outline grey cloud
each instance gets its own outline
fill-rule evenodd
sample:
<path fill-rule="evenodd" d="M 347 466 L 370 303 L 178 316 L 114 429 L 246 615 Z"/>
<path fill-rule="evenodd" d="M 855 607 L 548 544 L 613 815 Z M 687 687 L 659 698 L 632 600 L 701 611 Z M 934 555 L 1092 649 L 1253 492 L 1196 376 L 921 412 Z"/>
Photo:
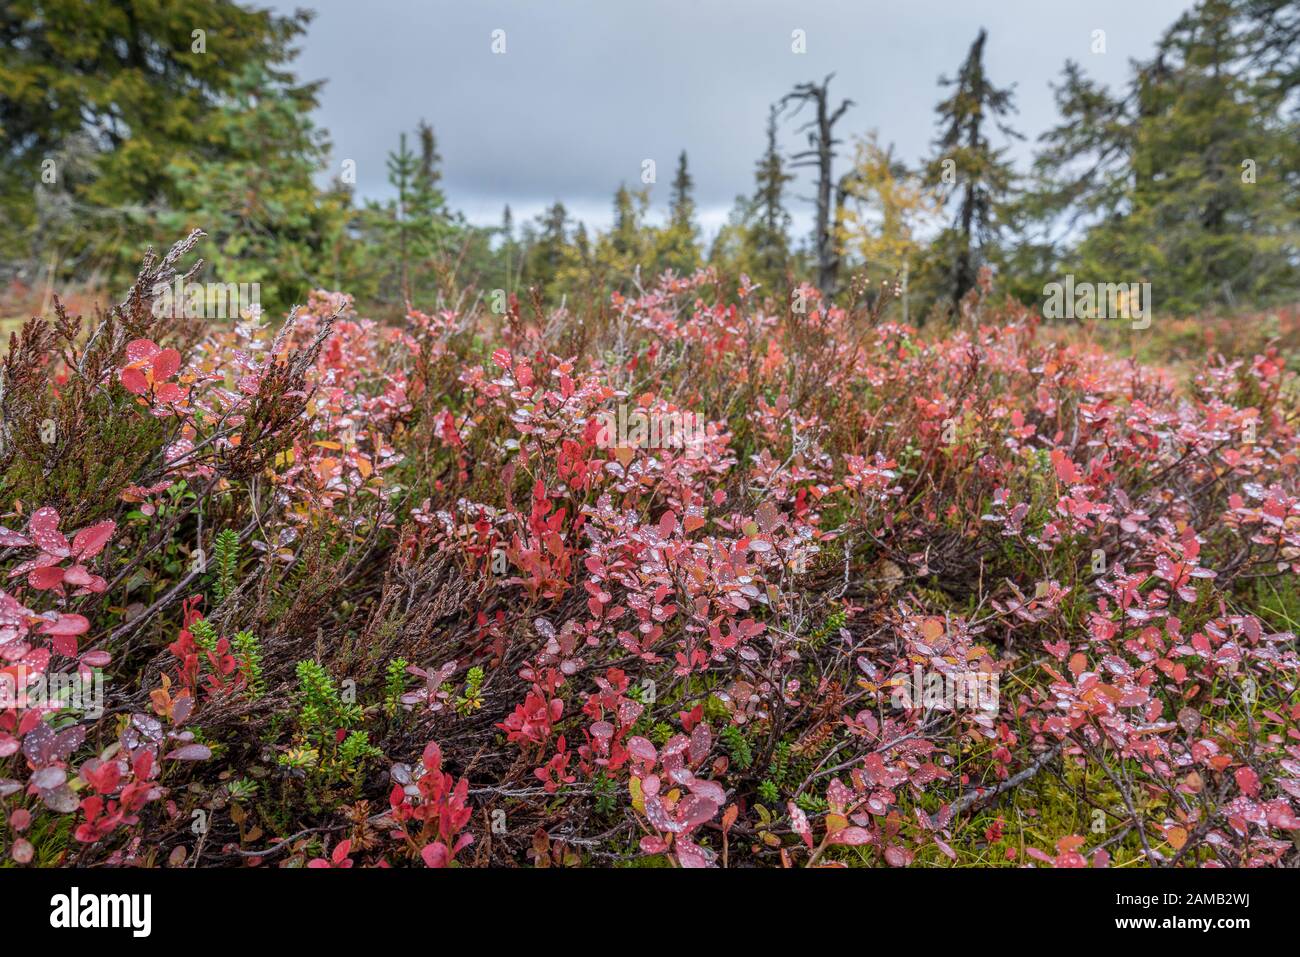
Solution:
<path fill-rule="evenodd" d="M 913 0 L 891 3 L 842 0 L 487 0 L 479 1 L 321 0 L 297 65 L 300 77 L 327 80 L 318 119 L 333 137 L 335 163 L 355 159 L 361 196 L 386 197 L 384 154 L 423 117 L 435 126 L 444 163 L 444 185 L 452 203 L 478 222 L 496 222 L 505 202 L 522 218 L 559 198 L 595 226 L 606 224 L 612 192 L 621 180 L 637 187 L 643 158 L 654 158 L 659 171 L 652 201 L 662 210 L 677 153 L 686 148 L 705 225 L 717 226 L 738 193 L 751 190 L 753 162 L 762 150 L 766 109 L 795 83 L 837 73 L 832 92 L 857 101 L 841 127 L 846 136 L 875 128 L 910 161 L 926 154 L 933 136 L 939 74 L 953 72 L 980 26 L 990 30 L 988 67 L 997 83 L 1016 83 L 1019 128 L 1032 138 L 1056 121 L 1050 87 L 1067 58 L 1078 59 L 1092 76 L 1115 85 L 1127 76 L 1129 58 L 1147 56 L 1160 32 L 1190 5 L 1186 0 L 1091 0 L 1085 3 L 1032 0 Z M 1106 30 L 1106 54 L 1090 53 L 1092 30 Z M 807 54 L 791 53 L 791 31 L 806 31 Z M 505 30 L 507 53 L 492 54 L 491 33 Z M 792 124 L 783 135 L 787 149 L 801 146 Z M 298 3 L 272 3 L 286 12 Z M 1014 154 L 1028 157 L 1028 144 Z"/>

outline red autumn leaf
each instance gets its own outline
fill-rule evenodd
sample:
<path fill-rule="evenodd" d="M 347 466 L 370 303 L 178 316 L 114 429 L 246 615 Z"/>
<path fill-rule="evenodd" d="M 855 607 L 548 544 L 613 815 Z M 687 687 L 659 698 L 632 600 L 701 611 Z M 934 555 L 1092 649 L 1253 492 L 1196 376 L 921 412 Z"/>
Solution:
<path fill-rule="evenodd" d="M 56 565 L 50 565 L 36 568 L 31 570 L 28 575 L 28 583 L 37 590 L 48 590 L 56 587 L 63 582 L 65 573 L 64 569 Z"/>
<path fill-rule="evenodd" d="M 173 403 L 181 401 L 184 397 L 184 392 L 180 387 L 173 383 L 160 383 L 155 386 L 154 393 L 155 399 L 160 402 L 169 403 Z"/>
<path fill-rule="evenodd" d="M 89 630 L 90 624 L 87 618 L 79 614 L 61 614 L 55 622 L 48 622 L 39 629 L 40 633 L 50 635 L 73 636 L 82 634 Z"/>
<path fill-rule="evenodd" d="M 446 868 L 450 862 L 450 856 L 447 848 L 442 842 L 434 842 L 425 846 L 421 851 L 421 857 L 428 868 Z"/>
<path fill-rule="evenodd" d="M 1236 783 L 1243 793 L 1252 798 L 1258 796 L 1260 788 L 1260 779 L 1254 770 L 1248 766 L 1242 766 L 1235 771 L 1234 776 Z"/>
<path fill-rule="evenodd" d="M 129 362 L 134 363 L 150 360 L 159 352 L 159 348 L 153 341 L 146 339 L 136 339 L 128 343 L 126 349 L 126 355 Z"/>
<path fill-rule="evenodd" d="M 181 356 L 175 348 L 168 348 L 160 351 L 152 358 L 152 369 L 155 381 L 165 380 L 178 372 L 181 364 Z"/>
<path fill-rule="evenodd" d="M 144 371 L 139 367 L 132 365 L 123 368 L 119 375 L 121 383 L 126 390 L 137 395 L 143 395 L 147 393 L 149 388 L 149 381 Z"/>
<path fill-rule="evenodd" d="M 29 530 L 32 543 L 48 554 L 61 558 L 68 557 L 71 553 L 70 547 L 66 539 L 58 529 L 60 518 L 59 513 L 53 508 L 46 506 L 35 510 L 29 521 Z"/>
<path fill-rule="evenodd" d="M 82 529 L 75 534 L 72 544 L 73 555 L 82 560 L 91 558 L 100 553 L 113 534 L 116 528 L 116 523 L 111 520 L 105 520 Z"/>

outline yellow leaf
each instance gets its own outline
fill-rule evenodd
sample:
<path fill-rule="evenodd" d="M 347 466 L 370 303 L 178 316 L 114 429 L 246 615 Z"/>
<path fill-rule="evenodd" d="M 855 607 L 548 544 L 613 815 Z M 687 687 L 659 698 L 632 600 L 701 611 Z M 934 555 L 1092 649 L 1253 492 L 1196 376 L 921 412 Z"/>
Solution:
<path fill-rule="evenodd" d="M 153 708 L 156 714 L 161 717 L 165 717 L 169 716 L 172 710 L 172 702 L 169 693 L 162 689 L 153 689 L 150 693 L 150 697 Z"/>
<path fill-rule="evenodd" d="M 640 781 L 637 777 L 629 777 L 629 790 L 631 797 L 632 806 L 638 813 L 645 814 L 644 796 Z"/>

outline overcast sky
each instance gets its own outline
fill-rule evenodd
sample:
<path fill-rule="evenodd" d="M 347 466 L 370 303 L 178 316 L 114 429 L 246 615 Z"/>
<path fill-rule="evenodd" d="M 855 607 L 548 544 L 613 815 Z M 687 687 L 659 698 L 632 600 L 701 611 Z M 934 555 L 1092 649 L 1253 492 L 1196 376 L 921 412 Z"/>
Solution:
<path fill-rule="evenodd" d="M 334 170 L 344 159 L 355 159 L 359 194 L 370 199 L 389 196 L 384 159 L 402 130 L 412 131 L 422 117 L 436 128 L 449 202 L 477 223 L 496 224 L 508 202 L 518 223 L 558 199 L 592 227 L 608 226 L 612 195 L 620 181 L 639 188 L 643 159 L 656 160 L 658 181 L 651 193 L 653 208 L 662 217 L 678 152 L 686 149 L 706 235 L 723 222 L 738 193 L 752 191 L 754 162 L 763 150 L 767 107 L 796 84 L 835 72 L 832 94 L 856 101 L 837 130 L 846 139 L 874 128 L 910 163 L 927 154 L 934 134 L 939 75 L 954 74 L 981 25 L 990 31 L 985 63 L 995 84 L 1015 84 L 1018 128 L 1032 139 L 1057 121 L 1050 86 L 1069 57 L 1078 60 L 1090 75 L 1115 87 L 1129 76 L 1129 60 L 1148 56 L 1160 32 L 1191 5 L 1188 0 L 662 0 L 277 0 L 268 5 L 286 11 L 303 5 L 317 11 L 296 65 L 300 78 L 327 80 L 316 119 L 332 136 Z M 791 124 L 782 130 L 782 145 L 792 152 L 804 145 Z M 810 222 L 806 203 L 791 202 L 800 231 Z M 1105 54 L 1092 53 L 1093 31 L 1105 30 Z M 794 30 L 804 31 L 806 53 L 792 52 Z M 493 53 L 493 32 L 504 31 L 506 53 Z M 1028 157 L 1029 146 L 1019 146 L 1012 155 Z"/>

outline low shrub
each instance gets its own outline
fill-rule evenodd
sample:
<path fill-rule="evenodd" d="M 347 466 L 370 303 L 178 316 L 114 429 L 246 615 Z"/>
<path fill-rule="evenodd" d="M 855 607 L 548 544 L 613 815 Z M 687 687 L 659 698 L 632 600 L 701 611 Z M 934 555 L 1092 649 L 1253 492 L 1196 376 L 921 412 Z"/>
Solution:
<path fill-rule="evenodd" d="M 601 315 L 411 311 L 400 327 L 364 320 L 343 294 L 319 293 L 284 320 L 202 328 L 154 316 L 150 289 L 175 277 L 198 234 L 146 264 L 129 297 L 87 326 L 61 306 L 13 335 L 2 373 L 0 668 L 0 848 L 11 863 L 254 866 L 886 865 L 1295 865 L 1300 831 L 1300 708 L 1294 628 L 1300 548 L 1296 382 L 1275 345 L 1248 357 L 1204 356 L 1184 383 L 1162 368 L 1040 333 L 1037 316 L 994 298 L 987 279 L 965 304 L 961 327 L 931 336 L 800 289 L 800 311 L 703 270 L 612 301 Z"/>

